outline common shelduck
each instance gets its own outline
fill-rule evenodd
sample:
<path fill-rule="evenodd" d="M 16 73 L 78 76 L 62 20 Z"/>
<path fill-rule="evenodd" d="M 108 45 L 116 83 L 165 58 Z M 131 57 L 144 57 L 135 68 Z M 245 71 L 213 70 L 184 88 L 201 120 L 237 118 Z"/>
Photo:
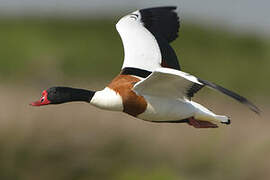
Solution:
<path fill-rule="evenodd" d="M 124 46 L 124 59 L 122 69 L 119 75 L 115 77 L 105 89 L 99 91 L 95 91 L 65 87 L 52 87 L 43 91 L 41 99 L 30 104 L 34 106 L 39 106 L 51 104 L 60 104 L 75 101 L 82 101 L 87 102 L 99 108 L 108 110 L 121 111 L 139 119 L 154 122 L 187 123 L 197 128 L 217 128 L 219 123 L 226 124 L 230 124 L 230 117 L 215 114 L 203 106 L 191 100 L 194 94 L 205 86 L 214 89 L 227 95 L 246 105 L 256 113 L 261 112 L 257 107 L 245 98 L 223 87 L 181 71 L 176 54 L 173 49 L 169 44 L 176 39 L 178 35 L 179 23 L 179 17 L 175 11 L 177 7 L 154 7 L 135 11 L 121 18 L 115 26 L 120 35 Z"/>

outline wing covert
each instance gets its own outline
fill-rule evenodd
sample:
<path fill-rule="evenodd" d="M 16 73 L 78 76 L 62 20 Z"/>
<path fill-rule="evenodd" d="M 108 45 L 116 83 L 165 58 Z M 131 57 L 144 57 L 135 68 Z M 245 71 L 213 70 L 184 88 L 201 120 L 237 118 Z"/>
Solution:
<path fill-rule="evenodd" d="M 168 68 L 160 68 L 155 71 L 149 76 L 145 79 L 135 84 L 134 89 L 138 94 L 143 95 L 147 95 L 161 97 L 171 98 L 175 98 L 177 99 L 182 98 L 182 99 L 186 98 L 190 99 L 193 95 L 195 93 L 199 90 L 204 86 L 203 84 L 199 82 L 197 78 L 187 73 L 180 71 Z"/>

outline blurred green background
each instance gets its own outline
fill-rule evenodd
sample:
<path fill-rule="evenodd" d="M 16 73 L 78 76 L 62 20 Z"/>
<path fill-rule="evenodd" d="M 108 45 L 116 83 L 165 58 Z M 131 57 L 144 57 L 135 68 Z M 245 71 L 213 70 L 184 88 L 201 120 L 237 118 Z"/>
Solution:
<path fill-rule="evenodd" d="M 232 117 L 232 126 L 223 126 L 217 129 L 197 129 L 181 124 L 154 124 L 138 120 L 122 113 L 103 111 L 84 103 L 72 103 L 63 105 L 38 108 L 27 106 L 30 102 L 40 97 L 42 90 L 54 85 L 61 85 L 91 89 L 102 89 L 120 70 L 122 64 L 123 54 L 122 42 L 115 28 L 115 24 L 119 18 L 115 16 L 108 18 L 56 18 L 18 17 L 1 17 L 0 22 L 0 159 L 0 179 L 7 180 L 46 180 L 50 179 L 63 180 L 84 180 L 88 179 L 143 180 L 230 179 L 270 179 L 270 166 L 269 97 L 270 86 L 268 82 L 270 62 L 270 41 L 268 36 L 245 32 L 234 32 L 220 26 L 209 26 L 201 25 L 192 21 L 184 21 L 180 30 L 178 39 L 172 44 L 178 56 L 183 70 L 231 89 L 247 97 L 260 107 L 263 111 L 262 115 L 258 116 L 239 104 L 222 95 L 207 89 L 197 94 L 195 100 L 205 105 L 219 114 L 225 114 Z"/>

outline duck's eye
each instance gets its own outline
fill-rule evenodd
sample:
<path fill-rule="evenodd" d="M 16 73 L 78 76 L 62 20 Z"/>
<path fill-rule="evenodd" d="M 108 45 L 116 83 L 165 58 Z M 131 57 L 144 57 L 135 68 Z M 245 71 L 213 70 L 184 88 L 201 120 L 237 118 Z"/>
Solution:
<path fill-rule="evenodd" d="M 44 101 L 45 97 L 43 96 L 40 101 L 42 103 Z"/>

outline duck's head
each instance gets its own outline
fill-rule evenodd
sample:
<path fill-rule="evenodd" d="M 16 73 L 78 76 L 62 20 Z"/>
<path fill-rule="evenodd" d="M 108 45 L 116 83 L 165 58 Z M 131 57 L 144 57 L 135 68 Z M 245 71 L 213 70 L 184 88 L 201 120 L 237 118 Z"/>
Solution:
<path fill-rule="evenodd" d="M 51 104 L 57 104 L 57 103 L 60 99 L 64 99 L 65 98 L 61 96 L 63 96 L 60 89 L 56 87 L 53 87 L 43 91 L 40 99 L 37 101 L 31 103 L 32 106 L 39 106 Z"/>
<path fill-rule="evenodd" d="M 40 106 L 52 104 L 59 104 L 74 101 L 81 101 L 90 102 L 95 92 L 82 89 L 78 89 L 67 87 L 52 87 L 48 89 L 43 91 L 42 94 L 41 98 L 37 101 L 31 103 L 30 105 L 35 106 Z"/>

